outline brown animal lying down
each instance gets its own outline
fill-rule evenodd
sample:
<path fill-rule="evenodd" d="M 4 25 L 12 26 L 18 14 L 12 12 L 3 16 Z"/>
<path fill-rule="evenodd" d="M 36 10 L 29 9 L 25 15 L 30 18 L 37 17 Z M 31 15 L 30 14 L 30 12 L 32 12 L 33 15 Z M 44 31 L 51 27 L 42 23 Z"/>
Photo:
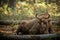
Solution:
<path fill-rule="evenodd" d="M 49 14 L 44 14 L 40 15 L 38 18 L 36 14 L 36 18 L 31 20 L 21 21 L 19 25 L 15 30 L 15 31 L 18 35 L 20 31 L 22 35 L 23 34 L 43 34 L 54 33 L 55 31 L 54 32 L 54 27 L 53 27 L 51 19 Z"/>

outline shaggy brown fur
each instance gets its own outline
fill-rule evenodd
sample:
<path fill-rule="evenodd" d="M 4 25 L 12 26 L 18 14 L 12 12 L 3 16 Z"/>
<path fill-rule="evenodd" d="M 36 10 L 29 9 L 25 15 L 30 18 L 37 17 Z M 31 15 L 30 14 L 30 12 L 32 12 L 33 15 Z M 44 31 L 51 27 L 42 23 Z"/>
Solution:
<path fill-rule="evenodd" d="M 16 30 L 17 35 L 20 31 L 22 34 L 44 34 L 49 33 L 53 33 L 54 31 L 51 19 L 49 14 L 42 14 L 44 15 L 40 15 L 39 19 L 37 16 L 36 18 L 38 19 L 27 20 L 23 22 L 20 22 L 20 25 Z"/>

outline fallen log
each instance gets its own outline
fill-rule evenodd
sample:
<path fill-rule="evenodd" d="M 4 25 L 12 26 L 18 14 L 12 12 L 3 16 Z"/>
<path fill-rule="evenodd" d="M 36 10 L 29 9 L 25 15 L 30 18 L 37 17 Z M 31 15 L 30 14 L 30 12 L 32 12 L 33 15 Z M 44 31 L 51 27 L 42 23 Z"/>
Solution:
<path fill-rule="evenodd" d="M 0 25 L 11 25 L 12 24 L 17 25 L 15 24 L 20 24 L 20 22 L 24 22 L 28 20 L 0 20 Z"/>
<path fill-rule="evenodd" d="M 10 21 L 4 20 L 6 21 L 2 20 L 0 21 L 0 25 L 9 25 L 13 23 L 14 22 Z"/>
<path fill-rule="evenodd" d="M 54 39 L 55 38 L 57 40 L 58 37 L 60 40 L 60 34 L 43 34 L 41 35 L 10 35 L 0 36 L 0 39 L 6 40 L 4 39 L 9 40 L 40 40 L 44 39 L 44 40 L 48 38 L 49 38 L 49 37 Z"/>
<path fill-rule="evenodd" d="M 0 20 L 0 25 L 8 25 L 15 24 L 19 24 L 21 22 L 27 21 L 25 20 Z M 52 23 L 54 24 L 58 24 L 58 21 L 54 21 L 53 19 Z"/>

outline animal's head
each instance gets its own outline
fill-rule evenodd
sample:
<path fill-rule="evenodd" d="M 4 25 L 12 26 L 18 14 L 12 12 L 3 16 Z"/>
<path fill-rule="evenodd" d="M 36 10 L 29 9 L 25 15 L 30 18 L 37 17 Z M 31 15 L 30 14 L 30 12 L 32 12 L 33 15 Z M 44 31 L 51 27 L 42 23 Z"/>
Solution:
<path fill-rule="evenodd" d="M 50 15 L 46 13 L 45 14 L 41 14 L 39 17 L 36 13 L 35 17 L 39 20 L 39 23 L 44 22 L 46 19 L 50 18 Z"/>

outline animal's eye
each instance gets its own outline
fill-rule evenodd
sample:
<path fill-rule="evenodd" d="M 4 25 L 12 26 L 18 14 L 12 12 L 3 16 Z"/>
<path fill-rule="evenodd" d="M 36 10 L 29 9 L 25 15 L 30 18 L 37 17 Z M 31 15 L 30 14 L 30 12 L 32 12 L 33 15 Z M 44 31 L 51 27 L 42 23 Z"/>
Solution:
<path fill-rule="evenodd" d="M 41 22 L 37 22 L 40 24 L 41 24 Z"/>
<path fill-rule="evenodd" d="M 48 23 L 44 22 L 42 23 L 46 24 Z"/>

